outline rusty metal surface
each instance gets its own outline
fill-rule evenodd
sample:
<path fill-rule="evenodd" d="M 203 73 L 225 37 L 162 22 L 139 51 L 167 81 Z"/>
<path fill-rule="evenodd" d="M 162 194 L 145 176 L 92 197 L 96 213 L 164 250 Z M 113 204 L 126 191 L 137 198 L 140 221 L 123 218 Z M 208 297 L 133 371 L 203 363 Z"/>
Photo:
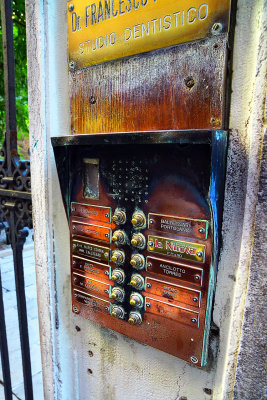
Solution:
<path fill-rule="evenodd" d="M 227 61 L 227 34 L 221 34 L 208 39 L 179 45 L 173 47 L 89 67 L 70 73 L 71 119 L 71 129 L 74 134 L 163 130 L 178 129 L 221 129 L 224 125 L 224 110 L 226 65 Z"/>
<path fill-rule="evenodd" d="M 185 0 L 167 0 L 143 0 L 139 1 L 131 0 L 123 1 L 119 0 L 107 1 L 101 1 L 89 4 L 87 0 L 73 0 L 68 5 L 68 21 L 69 57 L 71 67 L 82 68 L 86 66 L 157 49 L 206 37 L 215 34 L 228 31 L 231 0 L 208 0 L 204 3 L 200 0 L 189 1 Z"/>

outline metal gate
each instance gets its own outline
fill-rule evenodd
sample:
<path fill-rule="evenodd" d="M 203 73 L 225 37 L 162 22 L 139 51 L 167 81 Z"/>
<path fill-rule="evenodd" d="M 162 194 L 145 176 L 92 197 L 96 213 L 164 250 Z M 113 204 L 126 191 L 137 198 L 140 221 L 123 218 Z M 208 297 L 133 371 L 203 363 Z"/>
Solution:
<path fill-rule="evenodd" d="M 11 244 L 13 253 L 17 303 L 21 348 L 24 382 L 25 398 L 28 400 L 33 399 L 32 378 L 29 341 L 27 316 L 25 290 L 23 265 L 23 248 L 28 232 L 27 228 L 32 228 L 32 222 L 31 190 L 30 179 L 30 162 L 21 160 L 18 154 L 17 147 L 15 77 L 15 67 L 13 33 L 12 10 L 12 0 L 1 0 L 1 10 L 3 42 L 4 73 L 5 81 L 6 125 L 5 139 L 1 151 L 2 160 L 0 162 L 0 222 L 5 225 L 8 240 Z M 0 273 L 0 345 L 4 384 L 5 398 L 12 400 L 12 390 L 8 348 L 4 310 L 2 285 L 1 280 L 1 270 Z"/>

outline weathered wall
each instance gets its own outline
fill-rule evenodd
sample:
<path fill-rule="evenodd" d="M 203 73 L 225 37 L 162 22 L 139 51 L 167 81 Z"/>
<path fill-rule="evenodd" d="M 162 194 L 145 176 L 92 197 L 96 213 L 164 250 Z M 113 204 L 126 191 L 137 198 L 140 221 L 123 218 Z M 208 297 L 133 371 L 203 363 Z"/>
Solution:
<path fill-rule="evenodd" d="M 238 359 L 236 379 L 234 393 L 235 399 L 250 400 L 257 400 L 266 399 L 267 393 L 266 349 L 267 328 L 266 327 L 267 303 L 267 295 L 266 291 L 267 283 L 266 273 L 267 257 L 267 243 L 266 239 L 267 235 L 267 133 L 265 135 L 262 166 L 261 170 L 257 209 L 255 235 L 252 256 L 248 289 L 242 334 Z"/>
<path fill-rule="evenodd" d="M 218 358 L 205 370 L 199 370 L 173 357 L 138 343 L 71 314 L 69 250 L 69 240 L 67 223 L 62 204 L 50 141 L 49 137 L 70 134 L 70 127 L 67 58 L 67 21 L 65 0 L 26 0 L 27 14 L 30 123 L 33 201 L 37 281 L 45 391 L 45 398 L 66 400 L 83 399 L 101 400 L 105 398 L 116 399 L 177 400 L 232 399 L 245 303 L 257 199 L 263 129 L 263 112 L 264 96 L 263 87 L 264 55 L 260 50 L 262 42 L 262 17 L 265 1 L 239 0 L 238 5 L 233 71 L 233 89 L 230 124 L 233 129 L 230 135 L 223 234 L 224 241 L 219 270 L 214 312 L 214 319 L 220 330 Z M 235 398 L 244 400 L 236 388 Z"/>

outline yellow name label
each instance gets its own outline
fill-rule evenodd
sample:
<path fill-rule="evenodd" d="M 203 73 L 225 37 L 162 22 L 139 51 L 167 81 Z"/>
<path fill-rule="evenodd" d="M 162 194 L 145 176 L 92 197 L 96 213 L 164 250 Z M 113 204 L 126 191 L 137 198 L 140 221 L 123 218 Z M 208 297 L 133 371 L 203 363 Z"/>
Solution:
<path fill-rule="evenodd" d="M 216 34 L 227 31 L 229 23 L 230 5 L 231 0 L 209 0 L 203 1 L 191 0 L 74 0 L 68 2 L 69 57 L 72 66 L 78 68 L 136 54 L 203 38 L 209 35 Z"/>

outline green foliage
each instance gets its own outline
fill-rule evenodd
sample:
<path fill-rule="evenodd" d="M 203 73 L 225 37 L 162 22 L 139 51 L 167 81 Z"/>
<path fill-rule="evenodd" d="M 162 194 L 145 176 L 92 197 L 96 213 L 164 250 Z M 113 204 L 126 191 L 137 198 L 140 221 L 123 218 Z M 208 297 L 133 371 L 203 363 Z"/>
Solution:
<path fill-rule="evenodd" d="M 29 136 L 28 127 L 29 122 L 28 115 L 28 103 L 27 80 L 27 68 L 26 45 L 26 32 L 25 9 L 25 0 L 13 0 L 13 31 L 14 39 L 15 61 L 16 91 L 17 119 L 17 125 L 19 149 L 23 156 L 27 157 L 28 137 Z M 0 24 L 0 140 L 2 144 L 5 128 L 5 112 L 4 89 L 3 57 L 2 38 L 2 27 Z"/>

